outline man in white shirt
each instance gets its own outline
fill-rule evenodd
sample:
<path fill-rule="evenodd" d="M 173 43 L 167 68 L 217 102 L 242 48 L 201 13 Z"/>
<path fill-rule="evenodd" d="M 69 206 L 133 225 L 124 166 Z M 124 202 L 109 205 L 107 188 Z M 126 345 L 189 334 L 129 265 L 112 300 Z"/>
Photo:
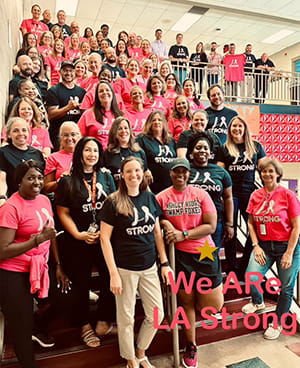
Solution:
<path fill-rule="evenodd" d="M 168 48 L 165 42 L 162 41 L 162 30 L 160 29 L 156 29 L 155 34 L 156 40 L 151 43 L 151 50 L 152 52 L 157 54 L 160 59 L 167 58 L 168 58 Z"/>

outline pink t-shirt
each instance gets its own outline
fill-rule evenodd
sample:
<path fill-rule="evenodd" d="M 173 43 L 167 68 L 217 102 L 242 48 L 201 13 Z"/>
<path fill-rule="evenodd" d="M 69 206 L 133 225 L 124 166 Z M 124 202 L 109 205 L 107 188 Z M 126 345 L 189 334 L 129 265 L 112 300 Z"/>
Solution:
<path fill-rule="evenodd" d="M 141 88 L 145 93 L 146 88 L 145 84 L 141 82 L 137 81 L 138 82 L 134 82 L 127 78 L 121 78 L 121 79 L 115 82 L 113 87 L 115 92 L 121 96 L 125 105 L 126 109 L 132 108 L 132 104 L 130 94 L 132 87 L 137 85 L 141 87 Z"/>
<path fill-rule="evenodd" d="M 53 148 L 53 146 L 51 142 L 48 130 L 44 128 L 39 127 L 37 128 L 31 128 L 30 137 L 30 146 L 31 146 L 41 151 L 45 148 Z"/>
<path fill-rule="evenodd" d="M 44 56 L 42 57 L 46 58 L 50 56 L 52 51 L 52 47 L 44 45 L 40 46 L 38 46 L 38 51 Z M 46 63 L 46 59 L 45 58 L 45 63 Z"/>
<path fill-rule="evenodd" d="M 34 34 L 37 36 L 38 40 L 39 41 L 41 34 L 46 31 L 50 31 L 49 30 L 48 26 L 40 21 L 38 21 L 31 19 L 24 19 L 22 22 L 20 27 L 26 29 L 27 33 L 29 32 Z"/>
<path fill-rule="evenodd" d="M 163 211 L 164 218 L 170 221 L 176 229 L 183 231 L 187 231 L 195 228 L 199 226 L 203 223 L 202 221 L 203 215 L 216 213 L 216 209 L 211 198 L 208 193 L 201 189 L 188 185 L 184 191 L 177 191 L 172 186 L 159 193 L 156 197 Z M 176 249 L 189 253 L 199 253 L 196 247 L 202 247 L 207 239 L 210 246 L 214 247 L 215 245 L 210 235 L 203 238 L 195 240 L 191 240 L 189 239 L 175 244 Z"/>
<path fill-rule="evenodd" d="M 200 104 L 198 105 L 194 102 L 193 97 L 189 97 L 186 99 L 188 99 L 190 106 L 190 108 L 192 112 L 196 111 L 200 109 L 205 110 L 205 108 L 204 104 L 200 101 L 199 100 Z"/>
<path fill-rule="evenodd" d="M 96 138 L 102 145 L 104 151 L 107 148 L 109 131 L 115 118 L 111 111 L 106 111 L 105 115 L 103 119 L 104 124 L 101 124 L 96 120 L 93 108 L 92 108 L 85 111 L 82 115 L 78 122 L 78 126 L 81 132 L 82 136 L 88 136 Z"/>
<path fill-rule="evenodd" d="M 166 90 L 165 94 L 164 95 L 165 98 L 169 101 L 171 108 L 172 112 L 174 109 L 174 102 L 178 95 L 176 91 L 172 90 Z"/>
<path fill-rule="evenodd" d="M 82 54 L 81 50 L 79 49 L 66 49 L 66 55 L 68 60 L 73 61 L 76 59 L 80 59 L 80 58 Z"/>
<path fill-rule="evenodd" d="M 168 123 L 168 128 L 174 139 L 177 142 L 181 133 L 186 130 L 188 130 L 190 129 L 191 121 L 189 120 L 186 117 L 181 119 L 169 118 Z"/>
<path fill-rule="evenodd" d="M 143 58 L 144 57 L 143 54 L 142 49 L 138 47 L 128 47 L 128 52 L 130 56 L 130 58 L 138 60 L 140 62 Z"/>
<path fill-rule="evenodd" d="M 54 226 L 53 215 L 51 205 L 49 199 L 43 195 L 39 195 L 33 200 L 26 200 L 20 196 L 17 191 L 10 197 L 0 209 L 0 227 L 2 227 L 16 230 L 14 243 L 19 243 L 28 241 L 32 235 L 39 234 L 49 218 L 49 226 Z M 43 298 L 47 297 L 49 285 L 48 267 L 47 265 L 49 254 L 50 241 L 45 241 L 38 246 L 18 256 L 0 261 L 0 268 L 5 270 L 17 272 L 30 272 L 31 293 L 39 292 L 39 297 Z"/>
<path fill-rule="evenodd" d="M 136 136 L 142 132 L 144 126 L 148 116 L 149 116 L 152 111 L 152 109 L 145 109 L 142 111 L 138 111 L 131 109 L 130 108 L 127 112 L 127 116 L 131 124 L 132 129 L 134 132 Z"/>
<path fill-rule="evenodd" d="M 47 175 L 53 172 L 55 172 L 55 179 L 58 180 L 64 172 L 69 171 L 70 171 L 72 165 L 73 153 L 69 153 L 64 151 L 65 150 L 61 150 L 53 153 L 47 158 L 46 162 L 46 166 L 44 174 Z"/>
<path fill-rule="evenodd" d="M 171 108 L 170 103 L 165 97 L 161 96 L 154 96 L 154 101 L 152 101 L 147 97 L 149 96 L 145 96 L 144 104 L 145 108 L 151 109 L 154 110 L 159 110 L 163 111 L 167 119 L 171 114 Z"/>
<path fill-rule="evenodd" d="M 66 58 L 62 56 L 58 56 L 54 57 L 50 55 L 46 60 L 47 60 L 47 66 L 48 64 L 51 70 L 51 86 L 53 86 L 59 83 L 60 79 L 60 69 L 62 61 L 66 59 Z"/>
<path fill-rule="evenodd" d="M 256 232 L 260 240 L 265 241 L 288 241 L 292 230 L 291 223 L 291 219 L 300 215 L 300 202 L 293 192 L 279 185 L 275 190 L 270 193 L 264 188 L 259 189 L 252 193 L 248 205 L 247 212 L 253 216 Z"/>
<path fill-rule="evenodd" d="M 65 47 L 68 48 L 69 48 L 71 36 L 69 36 L 64 39 Z M 82 42 L 88 42 L 88 39 L 85 38 L 81 36 L 79 37 L 80 41 L 80 45 Z"/>
<path fill-rule="evenodd" d="M 87 92 L 89 91 L 96 87 L 99 82 L 98 77 L 99 76 L 90 76 L 92 77 L 85 78 L 83 82 L 82 80 L 81 87 L 84 88 Z M 94 96 L 95 99 L 95 94 Z M 95 89 L 94 92 L 95 93 Z"/>
<path fill-rule="evenodd" d="M 240 54 L 234 55 L 226 54 L 223 59 L 223 63 L 225 66 L 225 80 L 228 81 L 243 81 L 244 79 L 244 66 L 246 62 L 246 58 L 244 54 Z"/>

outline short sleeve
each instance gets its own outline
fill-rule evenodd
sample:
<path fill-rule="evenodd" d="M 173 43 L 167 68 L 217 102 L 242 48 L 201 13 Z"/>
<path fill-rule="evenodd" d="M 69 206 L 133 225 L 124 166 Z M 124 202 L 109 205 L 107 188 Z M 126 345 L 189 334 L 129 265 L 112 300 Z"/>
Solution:
<path fill-rule="evenodd" d="M 18 215 L 16 207 L 6 202 L 1 208 L 0 206 L 0 227 L 17 230 L 18 228 Z"/>
<path fill-rule="evenodd" d="M 115 226 L 117 222 L 117 218 L 116 209 L 114 204 L 112 198 L 109 197 L 104 201 L 103 206 L 100 212 L 100 220 L 112 226 Z"/>
<path fill-rule="evenodd" d="M 69 208 L 72 206 L 72 201 L 69 195 L 70 191 L 70 187 L 69 183 L 70 177 L 65 176 L 60 179 L 58 183 L 58 186 L 56 194 L 57 194 L 56 203 L 57 205 L 62 207 Z"/>

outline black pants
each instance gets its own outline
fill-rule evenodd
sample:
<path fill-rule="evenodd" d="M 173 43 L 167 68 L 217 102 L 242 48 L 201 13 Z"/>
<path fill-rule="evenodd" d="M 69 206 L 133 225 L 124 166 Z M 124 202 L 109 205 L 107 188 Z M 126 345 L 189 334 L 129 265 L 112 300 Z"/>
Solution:
<path fill-rule="evenodd" d="M 15 352 L 19 362 L 22 368 L 35 368 L 32 338 L 33 324 L 33 296 L 30 291 L 29 273 L 23 272 L 13 272 L 0 269 L 0 305 L 9 327 L 12 333 Z"/>
<path fill-rule="evenodd" d="M 100 296 L 98 301 L 97 316 L 98 320 L 112 322 L 116 320 L 116 315 L 115 298 L 110 289 L 110 277 L 102 252 L 100 244 L 89 245 L 82 241 L 76 241 L 73 237 L 66 233 L 58 239 L 60 257 L 64 271 L 72 282 L 71 291 L 63 295 L 52 281 L 49 296 L 50 296 L 51 306 L 64 312 L 67 312 L 75 324 L 81 327 L 90 322 L 89 313 L 89 292 L 91 285 L 91 275 L 92 267 L 95 266 L 99 273 L 99 284 Z"/>

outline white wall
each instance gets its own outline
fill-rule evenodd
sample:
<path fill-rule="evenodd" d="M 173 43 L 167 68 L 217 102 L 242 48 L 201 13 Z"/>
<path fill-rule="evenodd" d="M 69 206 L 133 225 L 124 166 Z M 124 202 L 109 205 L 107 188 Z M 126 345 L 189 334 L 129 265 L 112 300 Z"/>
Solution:
<path fill-rule="evenodd" d="M 23 17 L 23 0 L 0 0 L 0 54 L 1 58 L 0 67 L 0 78 L 1 82 L 0 93 L 0 127 L 5 124 L 5 113 L 8 101 L 8 84 L 12 76 L 12 67 L 15 61 L 15 56 L 20 46 L 20 34 L 19 27 Z M 11 32 L 8 31 L 10 27 Z"/>
<path fill-rule="evenodd" d="M 293 60 L 298 59 L 300 59 L 300 42 L 279 52 L 270 56 L 270 58 L 274 63 L 276 65 L 276 69 L 280 69 L 284 71 L 296 71 L 294 70 L 293 69 Z"/>

